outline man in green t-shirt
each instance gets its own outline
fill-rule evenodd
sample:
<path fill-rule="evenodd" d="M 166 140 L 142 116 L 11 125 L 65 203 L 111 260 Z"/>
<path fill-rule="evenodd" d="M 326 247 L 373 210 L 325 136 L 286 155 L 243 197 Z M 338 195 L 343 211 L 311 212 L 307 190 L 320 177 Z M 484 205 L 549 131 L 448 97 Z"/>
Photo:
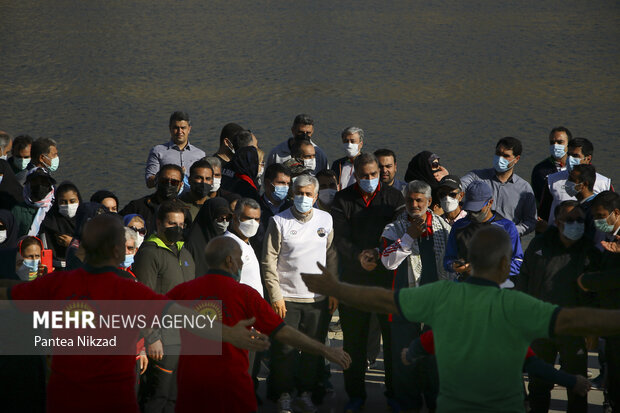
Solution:
<path fill-rule="evenodd" d="M 499 289 L 499 285 L 508 277 L 512 252 L 509 236 L 500 228 L 488 227 L 478 231 L 471 240 L 468 258 L 474 273 L 466 282 L 439 281 L 416 288 L 404 288 L 395 292 L 377 287 L 364 287 L 341 283 L 321 266 L 322 275 L 302 274 L 304 280 L 311 291 L 334 297 L 352 306 L 379 313 L 397 313 L 412 322 L 422 322 L 432 325 L 435 336 L 436 355 L 439 374 L 440 388 L 438 412 L 479 412 L 486 411 L 523 412 L 522 366 L 528 345 L 536 338 L 546 338 L 556 334 L 569 335 L 610 335 L 620 333 L 620 312 L 585 308 L 562 308 L 536 299 L 518 291 Z"/>

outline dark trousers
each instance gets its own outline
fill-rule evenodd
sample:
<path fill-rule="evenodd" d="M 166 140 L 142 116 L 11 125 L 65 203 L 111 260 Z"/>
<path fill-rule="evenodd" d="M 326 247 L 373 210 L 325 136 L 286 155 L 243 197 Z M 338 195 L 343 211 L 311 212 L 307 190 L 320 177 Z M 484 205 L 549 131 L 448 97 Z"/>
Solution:
<path fill-rule="evenodd" d="M 352 362 L 350 368 L 344 371 L 345 387 L 349 398 L 355 398 L 366 399 L 365 379 L 365 375 L 367 367 L 367 346 L 371 313 L 358 310 L 344 304 L 339 304 L 339 311 L 343 333 L 343 346 L 345 351 L 351 356 Z M 386 397 L 393 397 L 392 378 L 392 358 L 390 325 L 387 315 L 377 314 L 382 334 L 383 340 L 385 375 Z"/>
<path fill-rule="evenodd" d="M 553 365 L 558 354 L 560 355 L 560 361 L 561 369 L 567 373 L 572 374 L 587 375 L 587 352 L 584 338 L 580 337 L 573 337 L 561 336 L 553 339 L 543 339 L 535 340 L 531 346 L 533 350 L 539 358 L 548 363 Z M 530 376 L 529 393 L 529 400 L 532 413 L 546 412 L 549 410 L 550 400 L 550 392 L 555 384 L 539 378 Z M 587 412 L 587 397 L 581 396 L 567 389 L 567 393 L 568 403 L 567 412 Z"/>
<path fill-rule="evenodd" d="M 317 384 L 317 365 L 320 361 L 320 356 L 301 352 L 290 346 L 274 339 L 271 346 L 270 384 L 272 388 L 270 393 L 277 397 L 284 393 L 292 394 L 296 388 L 300 392 L 312 392 Z M 284 320 L 288 326 L 296 329 L 323 344 L 327 331 L 327 324 L 324 320 L 330 316 L 328 309 L 328 299 L 317 302 L 307 303 L 285 302 L 287 312 Z"/>
<path fill-rule="evenodd" d="M 147 383 L 148 388 L 144 410 L 145 413 L 174 413 L 177 395 L 177 369 L 180 351 L 180 345 L 164 345 L 164 358 L 160 361 L 149 360 Z"/>
<path fill-rule="evenodd" d="M 370 319 L 369 331 L 369 335 L 367 347 L 367 358 L 369 362 L 375 362 L 380 352 L 381 346 L 381 329 L 377 317 L 377 315 L 373 313 Z"/>
<path fill-rule="evenodd" d="M 611 406 L 614 408 L 613 412 L 620 411 L 620 336 L 606 337 L 605 350 L 605 354 L 607 361 L 607 392 Z"/>

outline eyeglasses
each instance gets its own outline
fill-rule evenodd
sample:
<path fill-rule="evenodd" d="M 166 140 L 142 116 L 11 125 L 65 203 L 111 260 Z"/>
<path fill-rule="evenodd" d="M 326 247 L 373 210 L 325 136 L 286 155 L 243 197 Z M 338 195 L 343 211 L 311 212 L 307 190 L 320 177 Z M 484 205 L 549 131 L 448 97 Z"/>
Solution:
<path fill-rule="evenodd" d="M 579 218 L 569 218 L 564 221 L 566 223 L 567 223 L 571 224 L 575 222 L 580 223 L 584 223 L 585 221 L 585 219 L 581 217 L 577 217 Z"/>
<path fill-rule="evenodd" d="M 215 221 L 220 223 L 225 221 L 230 222 L 232 219 L 232 215 L 227 215 L 229 216 L 220 217 L 216 218 Z"/>
<path fill-rule="evenodd" d="M 145 228 L 128 227 L 131 229 L 135 231 L 139 234 L 144 236 L 146 233 L 147 232 Z"/>
<path fill-rule="evenodd" d="M 180 180 L 169 178 L 160 178 L 159 181 L 160 184 L 169 184 L 173 186 L 178 186 L 181 182 Z"/>

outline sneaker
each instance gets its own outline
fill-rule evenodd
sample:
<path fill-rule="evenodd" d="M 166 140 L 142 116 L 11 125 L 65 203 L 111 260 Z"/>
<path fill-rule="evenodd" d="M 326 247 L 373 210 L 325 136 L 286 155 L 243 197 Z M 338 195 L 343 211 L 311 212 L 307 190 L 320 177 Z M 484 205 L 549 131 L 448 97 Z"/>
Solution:
<path fill-rule="evenodd" d="M 345 406 L 344 412 L 347 413 L 355 413 L 359 412 L 363 409 L 364 405 L 364 400 L 359 398 L 351 398 L 347 404 Z"/>
<path fill-rule="evenodd" d="M 278 406 L 278 412 L 281 413 L 293 413 L 292 406 L 291 407 L 292 401 L 292 400 L 289 394 L 288 393 L 284 393 L 282 394 L 281 394 L 277 402 Z"/>
<path fill-rule="evenodd" d="M 304 392 L 294 400 L 294 411 L 297 413 L 317 413 L 317 408 L 313 403 L 311 397 L 311 392 Z"/>

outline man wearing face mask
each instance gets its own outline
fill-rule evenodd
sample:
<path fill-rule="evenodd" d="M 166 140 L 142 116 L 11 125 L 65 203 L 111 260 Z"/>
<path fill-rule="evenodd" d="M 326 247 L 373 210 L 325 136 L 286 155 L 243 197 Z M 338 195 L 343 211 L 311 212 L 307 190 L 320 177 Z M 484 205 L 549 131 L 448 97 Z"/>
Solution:
<path fill-rule="evenodd" d="M 461 182 L 465 190 L 473 181 L 484 181 L 493 191 L 494 209 L 505 218 L 514 222 L 520 237 L 534 231 L 537 220 L 536 201 L 530 184 L 515 173 L 514 168 L 521 158 L 522 148 L 521 141 L 513 137 L 505 137 L 498 141 L 495 148 L 494 167 L 490 168 L 471 171 L 461 178 Z"/>
<path fill-rule="evenodd" d="M 551 223 L 555 222 L 554 212 L 557 205 L 564 200 L 575 200 L 575 195 L 569 195 L 566 190 L 566 182 L 573 167 L 580 164 L 591 164 L 593 156 L 593 145 L 588 139 L 582 138 L 574 138 L 569 141 L 568 148 L 567 169 L 547 176 L 547 185 L 541 199 L 540 212 L 541 218 Z M 596 179 L 593 188 L 593 192 L 597 194 L 603 191 L 613 189 L 610 179 L 596 172 Z"/>
<path fill-rule="evenodd" d="M 270 218 L 265 238 L 261 264 L 264 274 L 265 285 L 274 311 L 289 325 L 320 342 L 324 342 L 331 314 L 336 310 L 337 302 L 324 296 L 309 292 L 299 274 L 318 270 L 315 263 L 319 262 L 332 270 L 337 272 L 337 253 L 333 245 L 333 223 L 331 215 L 313 207 L 318 197 L 318 180 L 310 175 L 300 175 L 293 184 L 294 206 Z M 278 398 L 279 411 L 291 411 L 291 402 L 301 411 L 316 411 L 310 395 L 318 383 L 317 356 L 301 352 L 299 358 L 293 348 L 281 342 L 273 341 L 270 374 L 271 393 Z M 297 390 L 297 397 L 293 402 L 292 395 Z"/>
<path fill-rule="evenodd" d="M 596 261 L 597 254 L 592 243 L 584 237 L 584 214 L 577 201 L 568 200 L 561 203 L 556 209 L 556 217 L 555 226 L 551 226 L 541 235 L 533 239 L 527 248 L 516 284 L 517 289 L 544 301 L 564 307 L 573 307 L 591 305 L 591 300 L 580 289 L 577 282 L 578 277 Z M 563 372 L 587 376 L 587 352 L 584 337 L 558 336 L 553 338 L 535 340 L 531 346 L 535 353 L 547 363 L 554 363 L 559 352 Z M 529 400 L 533 411 L 538 412 L 549 411 L 550 392 L 554 384 L 535 377 L 530 377 L 529 392 Z M 587 411 L 587 397 L 579 395 L 568 390 L 568 411 Z"/>
<path fill-rule="evenodd" d="M 177 165 L 169 164 L 163 166 L 157 175 L 157 189 L 155 193 L 129 202 L 119 213 L 122 217 L 129 214 L 139 214 L 144 218 L 148 234 L 153 234 L 156 230 L 156 218 L 157 210 L 164 201 L 177 198 L 180 191 L 183 187 L 183 170 Z M 191 215 L 186 208 L 186 224 L 191 223 Z"/>
<path fill-rule="evenodd" d="M 330 212 L 335 196 L 339 189 L 336 174 L 333 170 L 328 169 L 320 170 L 316 177 L 319 182 L 319 192 L 317 204 L 317 207 L 323 211 Z"/>
<path fill-rule="evenodd" d="M 340 188 L 344 189 L 356 182 L 354 163 L 355 159 L 361 154 L 362 147 L 364 146 L 364 132 L 361 128 L 355 127 L 348 127 L 342 131 L 341 136 L 343 149 L 345 153 L 345 157 L 337 159 L 332 165 L 331 169 L 335 171 Z"/>
<path fill-rule="evenodd" d="M 546 184 L 546 180 L 547 176 L 553 173 L 561 171 L 566 169 L 567 153 L 568 142 L 572 139 L 572 133 L 566 127 L 560 126 L 552 129 L 548 136 L 550 156 L 539 163 L 533 168 L 531 178 L 532 188 L 534 192 L 537 204 L 540 202 L 543 190 Z"/>
<path fill-rule="evenodd" d="M 236 123 L 228 123 L 222 128 L 219 139 L 220 145 L 217 152 L 213 156 L 220 160 L 221 166 L 221 170 L 222 174 L 232 181 L 234 177 L 234 171 L 228 166 L 235 153 L 235 150 L 233 146 L 232 137 L 238 132 L 239 132 L 245 129 Z"/>
<path fill-rule="evenodd" d="M 441 207 L 444 212 L 442 216 L 449 225 L 453 225 L 456 221 L 465 217 L 468 213 L 461 207 L 465 193 L 462 189 L 460 178 L 455 175 L 447 175 L 440 181 L 437 192 L 440 202 Z"/>
<path fill-rule="evenodd" d="M 309 139 L 301 139 L 296 141 L 293 145 L 291 150 L 292 158 L 294 158 L 303 164 L 304 168 L 307 169 L 309 174 L 314 176 L 316 167 L 316 152 L 314 147 Z"/>
<path fill-rule="evenodd" d="M 18 229 L 18 236 L 29 235 L 35 236 L 39 234 L 42 222 L 53 204 L 54 198 L 54 186 L 56 182 L 45 170 L 36 168 L 28 175 L 24 189 L 24 202 L 15 205 L 12 210 Z"/>
<path fill-rule="evenodd" d="M 135 256 L 132 270 L 138 280 L 159 294 L 165 294 L 177 285 L 195 278 L 195 264 L 189 251 L 184 248 L 183 236 L 185 225 L 185 215 L 186 207 L 180 200 L 170 199 L 161 204 L 157 212 L 157 232 L 146 239 Z M 147 345 L 147 353 L 154 362 L 150 364 L 147 374 L 155 385 L 151 390 L 151 396 L 145 406 L 145 412 L 156 412 L 173 411 L 176 398 L 176 369 L 180 347 L 180 337 L 177 330 L 166 329 L 162 331 L 156 329 L 144 339 Z"/>
<path fill-rule="evenodd" d="M 404 199 L 402 193 L 392 187 L 380 184 L 378 161 L 373 154 L 365 153 L 356 157 L 354 166 L 356 178 L 356 183 L 338 192 L 334 199 L 331 212 L 334 223 L 334 240 L 342 269 L 341 280 L 351 284 L 391 288 L 393 276 L 381 263 L 379 251 L 381 234 L 386 225 L 394 220 L 404 206 Z M 344 339 L 344 349 L 351 355 L 353 362 L 351 368 L 344 373 L 346 391 L 350 399 L 346 408 L 358 412 L 363 405 L 366 397 L 365 378 L 367 363 L 367 340 L 371 313 L 342 304 L 339 308 Z M 386 393 L 389 402 L 393 402 L 391 334 L 387 315 L 378 315 L 383 338 L 384 349 Z"/>
<path fill-rule="evenodd" d="M 501 215 L 493 209 L 494 200 L 492 191 L 489 185 L 482 181 L 473 181 L 465 191 L 465 200 L 463 207 L 467 212 L 467 216 L 455 222 L 451 229 L 446 248 L 443 262 L 445 270 L 455 272 L 465 278 L 471 275 L 471 267 L 467 259 L 469 248 L 469 242 L 480 228 L 489 225 L 498 226 L 507 232 L 512 242 L 512 254 L 509 277 L 500 287 L 505 288 L 512 288 L 514 284 L 511 278 L 517 276 L 523 260 L 523 253 L 519 236 L 515 224 Z"/>
<path fill-rule="evenodd" d="M 4 160 L 8 160 L 8 156 L 11 152 L 12 146 L 12 139 L 10 135 L 4 131 L 0 131 L 0 159 Z"/>
<path fill-rule="evenodd" d="M 213 170 L 210 164 L 203 159 L 195 162 L 190 168 L 190 174 L 189 178 L 190 190 L 183 193 L 180 197 L 180 199 L 187 204 L 193 221 L 204 203 L 210 196 L 213 183 Z"/>
<path fill-rule="evenodd" d="M 50 138 L 38 138 L 31 144 L 31 159 L 26 169 L 16 174 L 16 178 L 23 186 L 29 173 L 36 168 L 41 168 L 49 174 L 54 172 L 58 169 L 60 160 L 59 158 L 56 141 Z"/>
<path fill-rule="evenodd" d="M 30 162 L 31 158 L 31 148 L 33 141 L 32 137 L 28 135 L 19 135 L 13 140 L 12 147 L 12 152 L 11 156 L 7 160 L 12 168 L 14 173 L 17 174 L 22 171 L 27 167 Z"/>

